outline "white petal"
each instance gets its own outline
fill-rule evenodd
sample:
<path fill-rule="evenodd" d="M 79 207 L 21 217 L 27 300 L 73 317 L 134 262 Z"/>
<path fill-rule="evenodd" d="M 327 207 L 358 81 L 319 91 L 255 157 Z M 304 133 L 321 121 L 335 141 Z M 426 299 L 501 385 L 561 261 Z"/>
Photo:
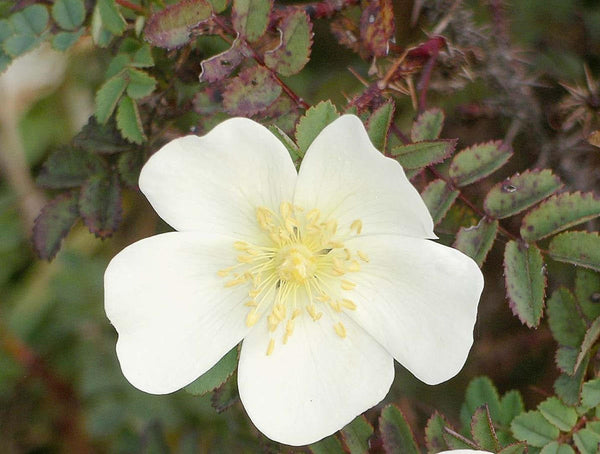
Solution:
<path fill-rule="evenodd" d="M 399 234 L 423 238 L 437 238 L 433 232 L 433 222 L 427 208 L 415 188 L 411 185 L 399 163 L 382 155 L 372 144 L 361 121 L 354 115 L 344 115 L 333 122 L 322 131 L 310 146 L 300 168 L 294 203 L 307 209 L 319 208 L 325 215 L 336 219 L 339 226 L 348 226 L 356 219 L 362 219 L 364 234 Z"/>
<path fill-rule="evenodd" d="M 283 200 L 291 201 L 297 176 L 292 160 L 282 143 L 262 125 L 245 118 L 233 118 L 223 122 L 203 137 L 188 136 L 173 140 L 152 156 L 142 169 L 139 182 L 140 187 L 159 215 L 174 228 L 181 231 L 192 230 L 210 233 L 216 232 L 235 236 L 241 239 L 255 238 L 259 230 L 255 215 L 255 207 L 262 206 L 277 210 Z"/>
<path fill-rule="evenodd" d="M 244 306 L 248 289 L 243 285 L 231 288 L 224 288 L 227 278 L 218 277 L 217 271 L 235 263 L 235 252 L 230 239 L 216 236 L 203 237 L 193 233 L 172 232 L 148 238 L 130 245 L 113 258 L 105 273 L 105 311 L 118 332 L 117 353 L 124 376 L 140 390 L 156 394 L 173 392 L 190 383 L 210 368 L 226 353 L 241 340 L 247 331 L 245 320 L 247 310 Z"/>
<path fill-rule="evenodd" d="M 243 404 L 251 420 L 261 432 L 273 440 L 290 445 L 303 445 L 315 442 L 339 430 L 357 416 L 381 401 L 388 392 L 394 377 L 393 360 L 389 354 L 367 334 L 347 318 L 332 319 L 326 312 L 317 323 L 304 312 L 296 320 L 296 328 L 286 344 L 282 344 L 279 336 L 271 356 L 265 355 L 270 335 L 262 323 L 246 337 L 242 345 L 238 374 L 239 393 Z M 333 323 L 342 320 L 347 330 L 347 337 L 343 339 L 334 332 Z"/>
<path fill-rule="evenodd" d="M 357 309 L 349 313 L 361 326 L 383 345 L 394 358 L 426 384 L 437 384 L 449 379 L 458 373 L 464 364 L 473 341 L 473 328 L 476 320 L 478 303 L 483 287 L 483 275 L 474 261 L 457 250 L 426 240 L 396 236 L 375 235 L 352 239 L 345 244 L 352 250 L 360 250 L 368 255 L 369 263 L 362 263 L 362 269 L 348 278 L 357 284 L 354 290 L 348 292 L 348 297 L 357 303 Z"/>

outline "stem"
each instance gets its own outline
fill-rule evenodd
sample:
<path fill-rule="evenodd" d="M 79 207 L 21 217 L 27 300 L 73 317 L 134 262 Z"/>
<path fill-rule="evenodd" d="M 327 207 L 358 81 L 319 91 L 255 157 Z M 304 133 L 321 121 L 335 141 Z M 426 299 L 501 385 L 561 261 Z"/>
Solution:
<path fill-rule="evenodd" d="M 61 433 L 64 446 L 66 452 L 92 453 L 91 445 L 81 425 L 80 403 L 71 385 L 53 372 L 45 362 L 35 351 L 9 331 L 6 326 L 0 326 L 0 346 L 10 355 L 26 370 L 28 374 L 41 380 L 48 390 L 51 398 L 63 408 L 59 417 L 58 427 Z"/>
<path fill-rule="evenodd" d="M 115 0 L 117 4 L 134 11 L 145 13 L 145 10 L 139 5 L 129 2 L 131 1 L 123 0 Z"/>
<path fill-rule="evenodd" d="M 245 47 L 250 51 L 253 59 L 261 66 L 269 71 L 274 79 L 282 88 L 285 93 L 302 109 L 306 110 L 311 106 L 303 100 L 286 84 L 279 77 L 274 71 L 265 64 L 263 60 L 249 44 L 244 40 Z M 212 20 L 226 32 L 234 36 L 238 34 L 226 23 L 218 16 L 213 16 Z"/>
<path fill-rule="evenodd" d="M 437 57 L 439 53 L 439 48 L 434 48 L 430 57 L 426 64 L 419 84 L 421 87 L 419 95 L 419 112 L 423 112 L 426 108 L 426 97 L 433 68 L 435 64 Z"/>

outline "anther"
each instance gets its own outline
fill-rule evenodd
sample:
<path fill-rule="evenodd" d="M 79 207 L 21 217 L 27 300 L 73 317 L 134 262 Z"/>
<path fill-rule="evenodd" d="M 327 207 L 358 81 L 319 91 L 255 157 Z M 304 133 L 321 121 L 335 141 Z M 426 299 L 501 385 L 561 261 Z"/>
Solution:
<path fill-rule="evenodd" d="M 227 288 L 233 287 L 244 283 L 247 281 L 246 277 L 243 275 L 225 283 L 224 286 Z"/>
<path fill-rule="evenodd" d="M 255 309 L 252 309 L 248 314 L 246 318 L 246 325 L 249 327 L 253 327 L 251 326 L 255 325 L 259 318 L 257 314 Z"/>
<path fill-rule="evenodd" d="M 257 303 L 255 301 L 251 300 L 245 303 L 246 308 L 247 307 L 257 307 Z"/>
<path fill-rule="evenodd" d="M 234 243 L 234 247 L 236 250 L 245 251 L 249 248 L 250 245 L 248 243 L 241 241 L 235 241 Z"/>
<path fill-rule="evenodd" d="M 363 252 L 359 250 L 358 252 L 357 250 L 357 256 L 358 254 L 359 258 L 365 262 L 369 262 L 369 257 Z"/>
<path fill-rule="evenodd" d="M 331 301 L 328 303 L 331 307 L 331 308 L 337 312 L 341 312 L 342 310 L 341 303 L 338 301 Z"/>
<path fill-rule="evenodd" d="M 357 307 L 355 303 L 351 300 L 343 298 L 341 302 L 342 306 L 350 310 L 355 310 Z"/>
<path fill-rule="evenodd" d="M 341 286 L 343 290 L 351 290 L 355 288 L 356 286 L 356 284 L 350 281 L 346 280 L 341 280 Z"/>
<path fill-rule="evenodd" d="M 270 339 L 267 350 L 266 355 L 269 356 L 272 354 L 274 349 L 275 343 L 274 339 Z"/>
<path fill-rule="evenodd" d="M 351 230 L 355 230 L 357 234 L 360 234 L 362 231 L 362 221 L 359 219 L 355 219 L 351 224 L 350 228 Z"/>
<path fill-rule="evenodd" d="M 348 270 L 352 272 L 356 272 L 360 271 L 360 264 L 357 262 L 359 261 L 353 260 L 348 267 Z"/>
<path fill-rule="evenodd" d="M 347 333 L 346 330 L 346 329 L 342 322 L 338 322 L 337 324 L 333 325 L 335 331 L 338 336 L 342 338 L 345 338 Z"/>

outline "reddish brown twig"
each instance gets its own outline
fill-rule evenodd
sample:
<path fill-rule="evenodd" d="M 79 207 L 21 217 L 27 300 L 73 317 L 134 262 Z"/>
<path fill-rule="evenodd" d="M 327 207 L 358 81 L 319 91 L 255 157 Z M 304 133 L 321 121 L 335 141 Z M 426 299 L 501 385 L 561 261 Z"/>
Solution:
<path fill-rule="evenodd" d="M 130 2 L 126 0 L 115 0 L 117 4 L 121 5 L 125 8 L 135 11 L 143 13 L 145 13 L 145 12 L 144 8 L 139 5 Z"/>

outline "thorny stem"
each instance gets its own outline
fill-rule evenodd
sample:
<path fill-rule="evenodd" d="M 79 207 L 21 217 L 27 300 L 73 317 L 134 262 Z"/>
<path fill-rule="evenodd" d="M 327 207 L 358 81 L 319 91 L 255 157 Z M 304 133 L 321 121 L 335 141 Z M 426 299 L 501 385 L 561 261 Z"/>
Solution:
<path fill-rule="evenodd" d="M 125 8 L 135 11 L 143 13 L 145 13 L 145 10 L 139 5 L 130 2 L 126 0 L 115 0 L 117 4 L 121 5 Z"/>
<path fill-rule="evenodd" d="M 0 347 L 13 357 L 31 376 L 39 378 L 46 386 L 52 399 L 63 407 L 60 418 L 59 429 L 62 433 L 66 452 L 91 453 L 92 449 L 89 441 L 81 425 L 80 403 L 72 386 L 54 373 L 40 356 L 25 343 L 9 331 L 6 326 L 0 326 Z"/>
<path fill-rule="evenodd" d="M 432 52 L 431 56 L 427 62 L 424 68 L 421 79 L 419 83 L 420 87 L 419 98 L 419 112 L 423 112 L 426 108 L 426 97 L 433 68 L 437 59 L 439 52 L 439 47 L 435 47 Z"/>
<path fill-rule="evenodd" d="M 274 79 L 282 88 L 285 93 L 302 109 L 306 110 L 311 106 L 301 98 L 286 84 L 279 77 L 274 71 L 265 64 L 263 60 L 249 44 L 245 43 L 247 48 L 250 52 L 253 59 L 261 66 L 269 71 Z M 218 25 L 225 31 L 234 36 L 238 34 L 226 23 L 218 16 L 214 15 L 212 19 Z"/>

